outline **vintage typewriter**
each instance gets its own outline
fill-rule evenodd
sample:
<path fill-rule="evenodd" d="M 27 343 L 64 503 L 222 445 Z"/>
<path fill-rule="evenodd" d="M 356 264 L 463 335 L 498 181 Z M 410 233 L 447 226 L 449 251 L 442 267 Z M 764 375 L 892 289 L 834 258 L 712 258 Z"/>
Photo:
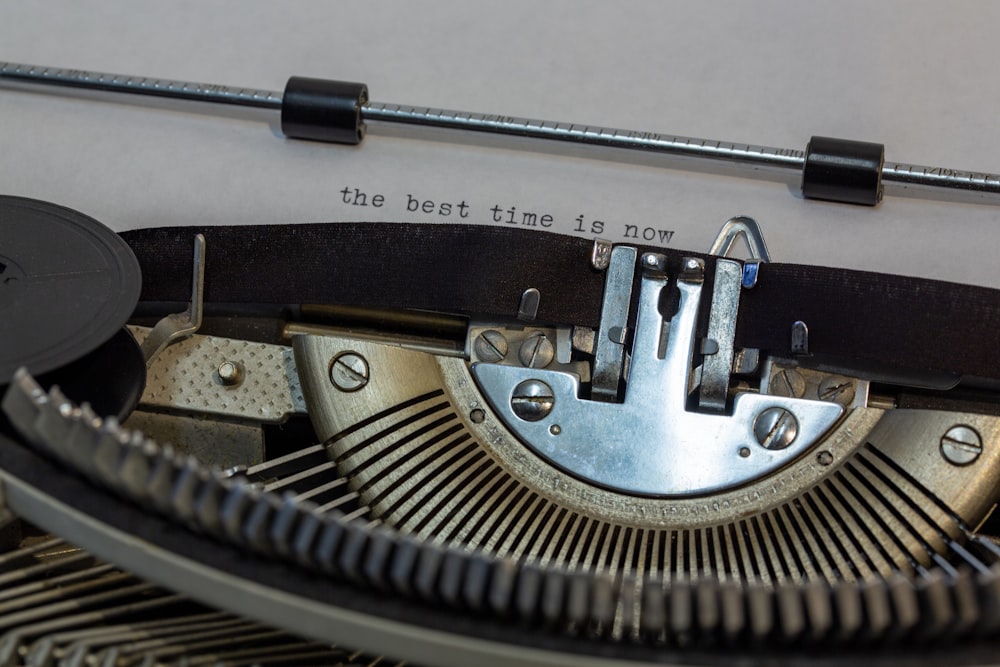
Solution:
<path fill-rule="evenodd" d="M 998 398 L 1000 293 L 929 280 L 771 262 L 758 225 L 745 216 L 728 220 L 709 252 L 685 252 L 488 227 L 361 224 L 146 229 L 116 235 L 87 215 L 45 201 L 0 197 L 0 387 L 0 485 L 4 508 L 0 581 L 0 665 L 252 664 L 743 664 L 752 657 L 776 664 L 968 664 L 994 661 L 1000 617 L 1000 525 L 991 517 L 1000 490 Z M 812 195 L 871 204 L 880 199 L 882 160 L 869 146 L 817 140 L 805 158 Z M 328 96 L 340 130 L 324 139 L 360 139 L 362 90 L 306 85 L 306 112 Z M 290 114 L 289 128 L 313 128 L 329 115 Z M 742 260 L 727 255 L 741 237 L 750 251 Z M 842 171 L 837 153 L 865 153 Z"/>

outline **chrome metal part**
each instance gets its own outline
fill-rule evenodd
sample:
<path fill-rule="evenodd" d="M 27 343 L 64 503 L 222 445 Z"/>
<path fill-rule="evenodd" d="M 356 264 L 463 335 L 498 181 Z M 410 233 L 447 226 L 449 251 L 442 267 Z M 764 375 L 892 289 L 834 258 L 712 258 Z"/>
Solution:
<path fill-rule="evenodd" d="M 611 251 L 605 282 L 600 325 L 595 337 L 593 369 L 591 384 L 592 397 L 597 400 L 616 401 L 619 395 L 619 388 L 623 379 L 629 312 L 631 303 L 633 278 L 636 267 L 637 249 L 627 246 L 617 246 Z"/>
<path fill-rule="evenodd" d="M 587 361 L 573 359 L 573 349 L 581 350 L 577 344 L 587 345 L 587 331 L 590 337 L 594 335 L 592 330 L 580 330 L 576 332 L 567 327 L 551 327 L 483 322 L 473 322 L 468 325 L 466 340 L 469 361 L 499 364 L 509 366 L 558 370 L 577 374 L 585 383 L 591 378 L 591 366 Z"/>
<path fill-rule="evenodd" d="M 154 358 L 147 371 L 147 384 L 139 405 L 144 409 L 180 412 L 259 422 L 280 423 L 293 414 L 305 414 L 305 407 L 291 349 L 283 346 L 210 336 L 193 335 L 164 349 Z M 220 365 L 231 363 L 241 369 L 242 380 L 237 384 L 226 384 L 220 376 Z M 130 330 L 139 342 L 144 342 L 151 334 L 149 328 L 132 326 Z"/>
<path fill-rule="evenodd" d="M 800 355 L 804 356 L 809 354 L 809 333 L 807 324 L 802 321 L 797 321 L 792 324 L 791 331 L 791 344 L 790 348 L 792 353 L 796 355 Z"/>
<path fill-rule="evenodd" d="M 602 271 L 606 270 L 609 266 L 611 262 L 611 256 L 613 248 L 613 244 L 609 240 L 599 238 L 594 240 L 591 255 L 591 265 L 595 270 Z"/>
<path fill-rule="evenodd" d="M 522 321 L 531 322 L 536 319 L 540 301 L 540 292 L 535 288 L 527 288 L 522 294 L 517 315 L 517 318 Z"/>
<path fill-rule="evenodd" d="M 639 310 L 627 390 L 622 404 L 589 401 L 580 398 L 579 379 L 564 373 L 514 368 L 487 364 L 473 364 L 472 371 L 485 395 L 502 421 L 534 451 L 560 467 L 593 482 L 629 493 L 666 496 L 700 495 L 735 487 L 769 474 L 798 457 L 830 429 L 844 412 L 838 404 L 744 393 L 734 399 L 732 415 L 706 414 L 686 410 L 701 283 L 698 262 L 690 262 L 679 278 L 680 306 L 670 325 L 665 349 L 661 356 L 661 331 L 664 324 L 658 310 L 660 294 L 668 282 L 657 270 L 647 270 L 642 279 Z M 757 440 L 752 428 L 756 416 L 767 408 L 782 408 L 795 415 L 799 425 L 798 437 L 789 447 L 777 450 L 757 448 L 750 457 L 739 457 L 739 447 Z M 533 422 L 522 421 L 513 411 L 509 400 L 514 386 L 531 379 L 544 381 L 554 392 L 554 405 L 547 417 Z M 556 436 L 548 428 L 555 423 L 561 428 Z"/>
<path fill-rule="evenodd" d="M 730 378 L 735 355 L 734 342 L 742 279 L 742 264 L 731 260 L 719 259 L 716 263 L 716 268 L 709 319 L 708 338 L 702 348 L 704 354 L 698 403 L 701 409 L 719 412 L 725 411 L 729 392 Z"/>
<path fill-rule="evenodd" d="M 554 396 L 551 388 L 542 381 L 529 379 L 520 383 L 513 389 L 510 401 L 511 409 L 519 419 L 531 422 L 538 421 L 548 416 L 554 406 Z"/>
<path fill-rule="evenodd" d="M 732 251 L 734 245 L 739 239 L 743 239 L 749 252 L 749 259 L 764 262 L 770 262 L 771 258 L 759 226 L 755 219 L 745 216 L 736 216 L 728 220 L 720 230 L 708 254 L 726 258 Z"/>
<path fill-rule="evenodd" d="M 380 122 L 435 127 L 455 130 L 515 136 L 617 149 L 623 149 L 723 162 L 746 167 L 751 171 L 802 172 L 807 156 L 800 150 L 671 135 L 667 134 L 463 111 L 375 102 L 360 106 L 360 121 L 367 124 Z M 180 99 L 192 101 L 282 110 L 282 92 L 183 81 L 39 66 L 0 61 L 0 81 L 67 87 Z M 891 188 L 945 189 L 992 197 L 1000 194 L 1000 175 L 994 174 L 885 161 L 881 169 L 881 181 Z"/>
<path fill-rule="evenodd" d="M 194 237 L 194 251 L 191 301 L 186 312 L 167 315 L 158 322 L 141 342 L 141 349 L 148 368 L 152 365 L 158 355 L 168 346 L 196 332 L 201 327 L 204 295 L 205 240 L 203 235 L 199 234 Z"/>
<path fill-rule="evenodd" d="M 793 444 L 798 434 L 798 423 L 793 413 L 782 408 L 767 408 L 755 417 L 753 425 L 753 430 L 758 443 L 766 449 L 775 450 L 784 449 Z"/>
<path fill-rule="evenodd" d="M 72 69 L 53 68 L 13 63 L 0 63 L 0 78 L 33 83 L 98 90 L 116 93 L 124 93 L 173 98 L 212 103 L 266 108 L 280 110 L 282 98 L 281 92 L 230 87 L 214 84 L 95 72 Z"/>

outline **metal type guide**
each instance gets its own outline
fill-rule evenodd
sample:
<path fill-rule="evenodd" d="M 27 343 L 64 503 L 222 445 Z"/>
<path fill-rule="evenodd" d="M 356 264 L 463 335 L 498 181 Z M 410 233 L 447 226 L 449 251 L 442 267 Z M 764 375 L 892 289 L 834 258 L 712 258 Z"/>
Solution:
<path fill-rule="evenodd" d="M 366 84 L 291 76 L 283 92 L 184 81 L 5 62 L 0 62 L 0 81 L 96 90 L 267 109 L 280 112 L 282 132 L 288 137 L 347 144 L 360 144 L 368 122 L 439 127 L 451 130 L 508 135 L 725 162 L 755 170 L 801 173 L 801 192 L 807 198 L 875 206 L 883 199 L 883 185 L 943 192 L 959 192 L 991 199 L 1000 193 L 1000 175 L 886 161 L 882 144 L 813 136 L 804 151 L 799 150 L 596 126 L 370 101 Z"/>
<path fill-rule="evenodd" d="M 0 474 L 5 528 L 0 536 L 0 664 L 510 664 L 737 664 L 752 656 L 778 663 L 971 664 L 995 662 L 1000 615 L 1000 525 L 992 516 L 1000 489 L 1000 367 L 990 354 L 1000 322 L 1000 292 L 927 280 L 774 263 L 754 219 L 728 220 L 708 254 L 537 235 L 516 229 L 382 226 L 402 242 L 374 246 L 363 224 L 140 230 L 118 236 L 84 214 L 35 200 L 0 196 L 0 333 Z M 300 81 L 280 95 L 0 64 L 0 75 L 281 108 L 287 126 L 321 132 L 312 94 L 337 108 L 333 140 L 360 139 L 362 122 L 390 112 L 357 91 L 351 105 L 328 85 Z M 840 200 L 874 198 L 872 155 L 861 169 L 827 182 Z M 58 235 L 77 265 L 64 274 L 44 248 Z M 466 116 L 463 122 L 510 130 L 513 119 Z M 259 270 L 270 261 L 296 266 L 293 276 Z M 742 261 L 726 255 L 742 237 L 751 255 Z M 850 144 L 813 142 L 827 156 Z M 321 260 L 336 247 L 337 267 Z"/>

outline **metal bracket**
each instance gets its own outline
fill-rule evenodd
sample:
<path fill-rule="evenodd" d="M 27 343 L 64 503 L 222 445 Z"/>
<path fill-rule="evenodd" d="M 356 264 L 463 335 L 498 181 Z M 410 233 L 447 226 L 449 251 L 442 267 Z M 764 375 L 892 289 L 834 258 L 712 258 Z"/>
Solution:
<path fill-rule="evenodd" d="M 741 238 L 745 241 L 750 255 L 750 259 L 765 262 L 770 262 L 771 258 L 757 222 L 752 218 L 745 216 L 737 216 L 730 219 L 724 224 L 708 253 L 721 257 L 727 257 L 731 251 L 736 241 Z"/>
<path fill-rule="evenodd" d="M 652 253 L 642 256 L 643 272 L 628 384 L 621 404 L 580 399 L 580 378 L 563 372 L 475 363 L 471 369 L 481 389 L 504 423 L 538 454 L 563 469 L 598 484 L 631 493 L 658 496 L 685 496 L 705 494 L 739 486 L 779 469 L 809 449 L 840 417 L 844 410 L 839 404 L 747 393 L 736 395 L 731 415 L 688 411 L 689 379 L 696 340 L 697 317 L 703 284 L 703 263 L 688 259 L 676 282 L 681 295 L 678 311 L 667 325 L 657 310 L 661 293 L 667 286 L 664 257 Z M 537 401 L 539 410 L 526 410 L 525 403 Z"/>
<path fill-rule="evenodd" d="M 623 374 L 628 317 L 631 304 L 633 279 L 637 255 L 636 249 L 628 246 L 618 246 L 611 250 L 605 285 L 600 326 L 596 336 L 592 378 L 592 395 L 595 400 L 618 401 L 619 389 Z"/>
<path fill-rule="evenodd" d="M 170 314 L 158 321 L 140 347 L 148 367 L 151 366 L 159 353 L 169 345 L 196 332 L 201 327 L 204 295 L 205 238 L 199 233 L 194 240 L 194 247 L 192 293 L 188 308 L 185 312 Z"/>

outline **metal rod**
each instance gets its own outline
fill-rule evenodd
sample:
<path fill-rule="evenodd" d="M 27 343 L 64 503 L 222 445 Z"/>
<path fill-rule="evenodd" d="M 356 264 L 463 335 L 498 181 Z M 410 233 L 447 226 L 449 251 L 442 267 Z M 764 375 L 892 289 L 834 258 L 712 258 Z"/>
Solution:
<path fill-rule="evenodd" d="M 458 130 L 509 135 L 601 146 L 609 148 L 621 148 L 741 163 L 759 167 L 775 167 L 800 171 L 804 163 L 804 153 L 800 151 L 771 147 L 668 135 L 657 133 L 533 119 L 432 108 L 423 108 L 371 102 L 362 109 L 363 120 L 429 126 Z"/>
<path fill-rule="evenodd" d="M 800 172 L 805 164 L 805 152 L 800 150 L 686 137 L 650 132 L 433 108 L 370 102 L 361 108 L 362 121 L 428 126 L 457 130 L 517 136 L 681 156 L 740 164 L 756 169 L 767 168 Z M 282 92 L 192 82 L 0 62 L 0 80 L 171 98 L 213 103 L 282 110 Z M 1000 174 L 959 170 L 902 163 L 886 162 L 881 170 L 882 182 L 903 188 L 944 189 L 1000 196 Z"/>
<path fill-rule="evenodd" d="M 5 62 L 0 62 L 0 80 L 5 79 L 34 84 L 97 90 L 115 93 L 133 94 L 223 104 L 281 110 L 282 93 L 273 91 L 230 87 L 221 85 L 69 69 L 65 69 Z"/>

